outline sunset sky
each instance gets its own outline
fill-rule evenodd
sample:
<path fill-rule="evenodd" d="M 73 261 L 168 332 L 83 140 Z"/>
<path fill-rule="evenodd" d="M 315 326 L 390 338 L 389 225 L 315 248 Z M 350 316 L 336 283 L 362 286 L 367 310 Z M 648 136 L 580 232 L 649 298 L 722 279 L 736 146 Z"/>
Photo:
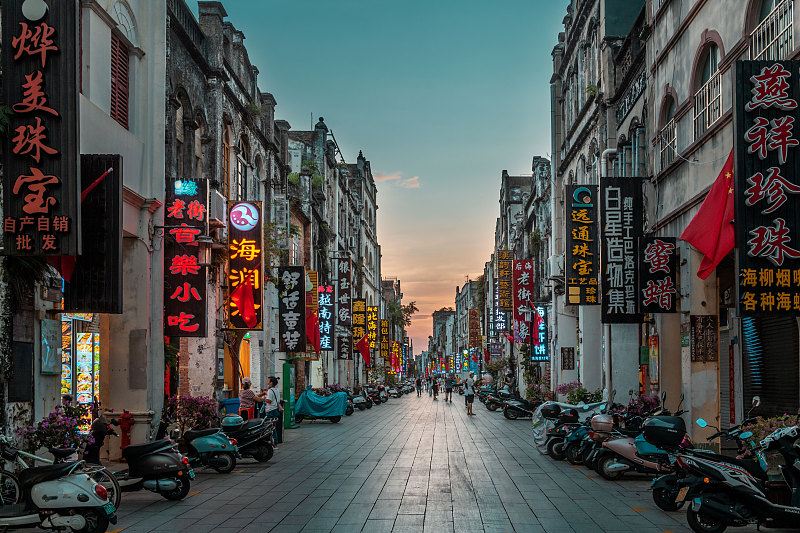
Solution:
<path fill-rule="evenodd" d="M 230 0 L 223 2 L 231 23 L 245 34 L 250 61 L 259 68 L 259 87 L 277 98 L 276 118 L 288 120 L 293 129 L 308 130 L 322 115 L 348 161 L 354 163 L 360 149 L 370 162 L 378 184 L 378 229 L 383 276 L 400 278 L 405 303 L 415 300 L 420 309 L 410 329 L 415 355 L 427 348 L 433 310 L 454 304 L 455 288 L 480 275 L 491 254 L 502 170 L 515 174 L 530 174 L 533 155 L 550 156 L 549 82 L 552 72 L 551 50 L 562 27 L 567 1 L 523 0 L 478 1 L 474 0 Z M 196 14 L 196 1 L 188 0 Z"/>

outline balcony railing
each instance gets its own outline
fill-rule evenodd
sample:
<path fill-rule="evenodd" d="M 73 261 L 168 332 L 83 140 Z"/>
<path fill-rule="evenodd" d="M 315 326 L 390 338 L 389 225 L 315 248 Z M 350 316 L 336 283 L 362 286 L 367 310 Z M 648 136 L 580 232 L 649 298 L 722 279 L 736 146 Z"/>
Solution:
<path fill-rule="evenodd" d="M 793 19 L 793 11 L 792 0 L 784 0 L 778 4 L 752 32 L 750 38 L 750 58 L 754 60 L 785 60 L 793 49 L 793 37 L 792 33 Z"/>
<path fill-rule="evenodd" d="M 694 99 L 694 140 L 698 139 L 704 132 L 720 118 L 721 114 L 722 101 L 721 96 L 721 75 L 718 70 L 696 93 Z"/>
<path fill-rule="evenodd" d="M 660 170 L 662 171 L 671 164 L 675 158 L 677 151 L 677 130 L 675 120 L 674 118 L 668 122 L 661 131 L 660 138 L 660 162 L 661 160 Z"/>

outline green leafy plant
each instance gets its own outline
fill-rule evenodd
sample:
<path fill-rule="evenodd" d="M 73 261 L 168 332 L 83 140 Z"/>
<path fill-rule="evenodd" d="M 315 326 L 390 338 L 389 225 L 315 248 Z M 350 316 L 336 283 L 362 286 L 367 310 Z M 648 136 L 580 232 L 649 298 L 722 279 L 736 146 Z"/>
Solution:
<path fill-rule="evenodd" d="M 324 180 L 322 176 L 319 174 L 314 174 L 312 177 L 311 184 L 312 182 L 312 187 L 317 188 L 322 188 L 324 184 Z"/>
<path fill-rule="evenodd" d="M 318 167 L 315 161 L 306 159 L 302 161 L 301 165 L 301 169 L 310 173 L 314 174 L 318 173 Z"/>
<path fill-rule="evenodd" d="M 258 116 L 262 114 L 262 110 L 261 106 L 254 102 L 249 102 L 245 105 L 247 113 L 253 116 Z"/>
<path fill-rule="evenodd" d="M 599 92 L 599 88 L 596 85 L 590 84 L 586 86 L 585 92 L 588 94 L 593 96 L 597 94 Z"/>
<path fill-rule="evenodd" d="M 493 359 L 484 365 L 485 371 L 489 373 L 493 377 L 496 382 L 503 368 L 505 368 L 508 364 L 508 358 L 501 358 L 499 359 Z"/>
<path fill-rule="evenodd" d="M 288 175 L 287 180 L 290 185 L 298 186 L 300 182 L 299 175 L 297 172 L 293 172 Z"/>

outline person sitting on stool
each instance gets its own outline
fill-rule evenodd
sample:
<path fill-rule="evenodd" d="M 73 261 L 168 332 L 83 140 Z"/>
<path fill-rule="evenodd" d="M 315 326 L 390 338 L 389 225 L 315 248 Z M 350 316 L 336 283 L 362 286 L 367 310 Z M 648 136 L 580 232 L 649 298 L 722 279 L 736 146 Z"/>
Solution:
<path fill-rule="evenodd" d="M 243 410 L 247 410 L 247 416 L 242 418 L 248 419 L 250 410 L 254 408 L 256 402 L 263 402 L 266 398 L 266 393 L 257 393 L 251 389 L 252 383 L 251 379 L 248 377 L 244 377 L 242 381 L 242 388 L 239 393 L 240 404 L 239 411 L 240 416 Z"/>

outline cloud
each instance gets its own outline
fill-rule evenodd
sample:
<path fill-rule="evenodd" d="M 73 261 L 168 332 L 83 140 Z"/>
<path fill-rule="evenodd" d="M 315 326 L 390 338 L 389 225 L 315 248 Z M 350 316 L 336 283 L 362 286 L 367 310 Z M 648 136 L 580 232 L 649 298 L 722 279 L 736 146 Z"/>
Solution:
<path fill-rule="evenodd" d="M 399 187 L 409 189 L 413 189 L 420 188 L 419 176 L 414 176 L 410 178 L 405 178 L 403 172 L 396 172 L 388 174 L 378 173 L 373 173 L 373 177 L 376 182 L 388 182 L 394 184 Z"/>
<path fill-rule="evenodd" d="M 413 189 L 421 187 L 419 181 L 419 176 L 414 176 L 414 177 L 397 182 L 398 187 Z"/>

